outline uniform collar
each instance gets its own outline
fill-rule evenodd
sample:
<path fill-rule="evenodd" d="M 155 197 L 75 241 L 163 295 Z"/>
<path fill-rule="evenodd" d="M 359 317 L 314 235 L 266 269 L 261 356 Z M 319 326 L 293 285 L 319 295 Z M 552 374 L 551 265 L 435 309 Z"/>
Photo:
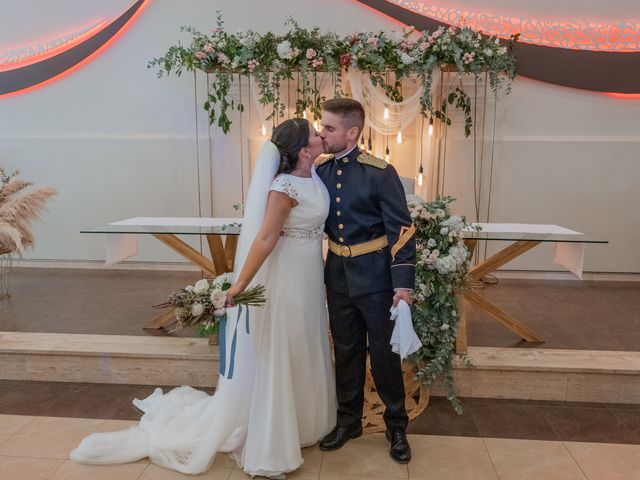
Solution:
<path fill-rule="evenodd" d="M 340 156 L 336 156 L 333 158 L 337 161 L 342 159 L 344 163 L 348 163 L 350 161 L 355 160 L 360 153 L 360 151 L 357 144 L 353 146 L 353 148 L 346 153 Z"/>

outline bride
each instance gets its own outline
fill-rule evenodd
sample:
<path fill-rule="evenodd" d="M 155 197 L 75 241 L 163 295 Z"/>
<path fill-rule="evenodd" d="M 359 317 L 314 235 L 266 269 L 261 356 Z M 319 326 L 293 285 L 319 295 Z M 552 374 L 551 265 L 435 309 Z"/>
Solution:
<path fill-rule="evenodd" d="M 221 376 L 213 396 L 184 385 L 165 393 L 158 388 L 144 400 L 133 400 L 143 414 L 138 425 L 122 431 L 90 434 L 69 455 L 73 461 L 90 464 L 107 464 L 131 462 L 147 457 L 155 464 L 184 473 L 199 474 L 209 468 L 218 452 L 227 452 L 247 474 L 280 478 L 302 465 L 301 447 L 314 445 L 335 427 L 336 420 L 336 393 L 328 340 L 328 323 L 324 294 L 321 240 L 329 207 L 329 196 L 323 183 L 316 174 L 314 161 L 323 151 L 323 140 L 307 120 L 296 118 L 284 122 L 276 128 L 260 154 L 250 185 L 236 259 L 235 282 L 227 293 L 228 304 L 233 304 L 233 297 L 252 284 L 264 284 L 267 300 L 264 308 L 250 308 L 250 313 L 239 314 L 235 308 L 228 309 L 227 343 L 237 329 L 237 350 L 226 361 L 235 363 L 232 379 Z"/>

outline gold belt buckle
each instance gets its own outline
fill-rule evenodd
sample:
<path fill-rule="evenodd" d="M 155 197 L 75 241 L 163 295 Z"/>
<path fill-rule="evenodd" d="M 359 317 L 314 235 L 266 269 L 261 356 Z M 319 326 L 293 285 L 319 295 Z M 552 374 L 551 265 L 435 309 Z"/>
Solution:
<path fill-rule="evenodd" d="M 340 255 L 344 257 L 351 257 L 351 250 L 349 246 L 345 245 L 341 245 L 340 248 Z"/>

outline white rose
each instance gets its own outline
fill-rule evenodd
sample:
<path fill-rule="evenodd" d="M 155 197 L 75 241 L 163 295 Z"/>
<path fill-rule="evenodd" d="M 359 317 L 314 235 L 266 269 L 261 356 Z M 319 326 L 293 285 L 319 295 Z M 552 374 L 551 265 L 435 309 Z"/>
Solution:
<path fill-rule="evenodd" d="M 197 282 L 196 283 L 193 288 L 194 293 L 199 294 L 197 295 L 204 294 L 207 292 L 209 288 L 209 284 L 207 280 L 206 279 L 202 279 Z"/>
<path fill-rule="evenodd" d="M 451 327 L 447 324 L 445 323 L 443 324 L 442 324 L 440 328 L 441 328 L 441 330 L 445 331 L 449 329 Z"/>
<path fill-rule="evenodd" d="M 186 291 L 188 292 L 192 292 L 194 291 L 194 287 L 191 285 L 187 285 L 185 288 Z"/>
<path fill-rule="evenodd" d="M 210 300 L 214 308 L 217 309 L 224 307 L 226 300 L 226 293 L 223 291 L 219 289 L 214 289 L 211 294 L 210 296 Z"/>
<path fill-rule="evenodd" d="M 220 286 L 226 283 L 232 284 L 233 282 L 233 272 L 228 272 L 220 275 L 215 278 L 212 283 L 215 286 Z"/>
<path fill-rule="evenodd" d="M 292 50 L 291 44 L 289 41 L 285 40 L 277 45 L 277 50 L 278 56 L 282 59 L 286 59 L 291 58 Z"/>
<path fill-rule="evenodd" d="M 404 52 L 401 55 L 401 60 L 403 64 L 408 65 L 409 65 L 415 62 L 415 59 L 411 56 Z"/>
<path fill-rule="evenodd" d="M 194 303 L 192 306 L 191 311 L 192 316 L 197 317 L 203 314 L 204 312 L 204 307 L 202 304 L 198 303 Z"/>
<path fill-rule="evenodd" d="M 223 316 L 226 312 L 226 310 L 225 308 L 221 308 L 219 309 L 215 309 L 213 313 L 213 314 L 215 317 L 219 317 Z"/>
<path fill-rule="evenodd" d="M 429 220 L 433 217 L 432 216 L 428 211 L 425 207 L 420 214 L 420 218 L 421 218 L 428 221 Z"/>
<path fill-rule="evenodd" d="M 431 238 L 430 238 L 427 243 L 427 246 L 430 248 L 432 248 L 436 246 L 436 242 L 435 239 Z"/>
<path fill-rule="evenodd" d="M 493 51 L 491 49 L 487 48 L 485 49 L 484 50 L 484 54 L 488 57 L 492 57 L 493 55 Z"/>
<path fill-rule="evenodd" d="M 402 32 L 395 30 L 392 31 L 388 33 L 388 38 L 393 42 L 398 43 L 402 41 L 404 36 Z"/>
<path fill-rule="evenodd" d="M 442 218 L 445 217 L 445 213 L 444 210 L 440 209 L 436 209 L 435 213 L 437 217 L 438 217 Z"/>
<path fill-rule="evenodd" d="M 449 229 L 446 227 L 442 227 L 440 231 L 440 235 L 447 235 L 449 233 Z"/>

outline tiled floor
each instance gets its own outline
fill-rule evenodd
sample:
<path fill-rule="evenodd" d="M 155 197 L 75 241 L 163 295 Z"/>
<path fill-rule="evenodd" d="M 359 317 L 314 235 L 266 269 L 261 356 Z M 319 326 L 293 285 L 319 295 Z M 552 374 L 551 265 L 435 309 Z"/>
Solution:
<path fill-rule="evenodd" d="M 640 444 L 640 405 L 628 404 L 588 404 L 584 403 L 466 398 L 461 399 L 464 411 L 464 415 L 456 415 L 445 397 L 431 397 L 427 409 L 409 424 L 409 433 L 415 434 L 447 436 L 482 437 L 539 440 L 629 444 Z M 137 420 L 141 416 L 131 403 L 134 398 L 146 398 L 156 387 L 140 385 L 115 385 L 14 381 L 0 381 L 0 415 L 18 415 L 123 420 Z M 214 389 L 205 389 L 209 394 Z"/>
<path fill-rule="evenodd" d="M 142 324 L 160 313 L 150 307 L 163 302 L 169 293 L 197 280 L 200 276 L 197 272 L 108 270 L 102 269 L 80 270 L 29 268 L 16 268 L 13 273 L 13 296 L 8 300 L 0 301 L 0 331 L 142 335 L 166 335 L 164 331 L 142 331 Z M 546 339 L 545 348 L 637 351 L 640 344 L 640 282 L 615 282 L 516 280 L 502 280 L 496 285 L 487 286 L 478 292 L 538 332 Z M 469 345 L 502 347 L 517 346 L 532 346 L 520 342 L 519 338 L 481 310 L 471 309 L 468 316 Z M 176 334 L 182 336 L 195 336 L 194 330 L 186 329 Z"/>
<path fill-rule="evenodd" d="M 292 480 L 436 479 L 441 480 L 570 480 L 635 480 L 640 472 L 640 445 L 629 445 L 539 440 L 527 440 L 478 437 L 423 435 L 409 435 L 414 459 L 407 465 L 396 464 L 388 455 L 388 445 L 382 434 L 372 434 L 349 442 L 340 450 L 333 452 L 322 452 L 316 447 L 303 449 L 304 465 L 297 471 L 287 476 Z M 110 431 L 127 428 L 132 422 L 70 418 L 0 415 L 0 478 L 7 480 L 45 479 L 58 480 L 94 479 L 99 480 L 172 480 L 194 478 L 161 468 L 150 463 L 145 459 L 131 464 L 107 466 L 90 466 L 75 464 L 67 459 L 68 453 L 86 435 L 95 431 Z M 214 480 L 244 480 L 249 478 L 224 455 L 217 455 L 211 470 L 195 478 Z"/>

